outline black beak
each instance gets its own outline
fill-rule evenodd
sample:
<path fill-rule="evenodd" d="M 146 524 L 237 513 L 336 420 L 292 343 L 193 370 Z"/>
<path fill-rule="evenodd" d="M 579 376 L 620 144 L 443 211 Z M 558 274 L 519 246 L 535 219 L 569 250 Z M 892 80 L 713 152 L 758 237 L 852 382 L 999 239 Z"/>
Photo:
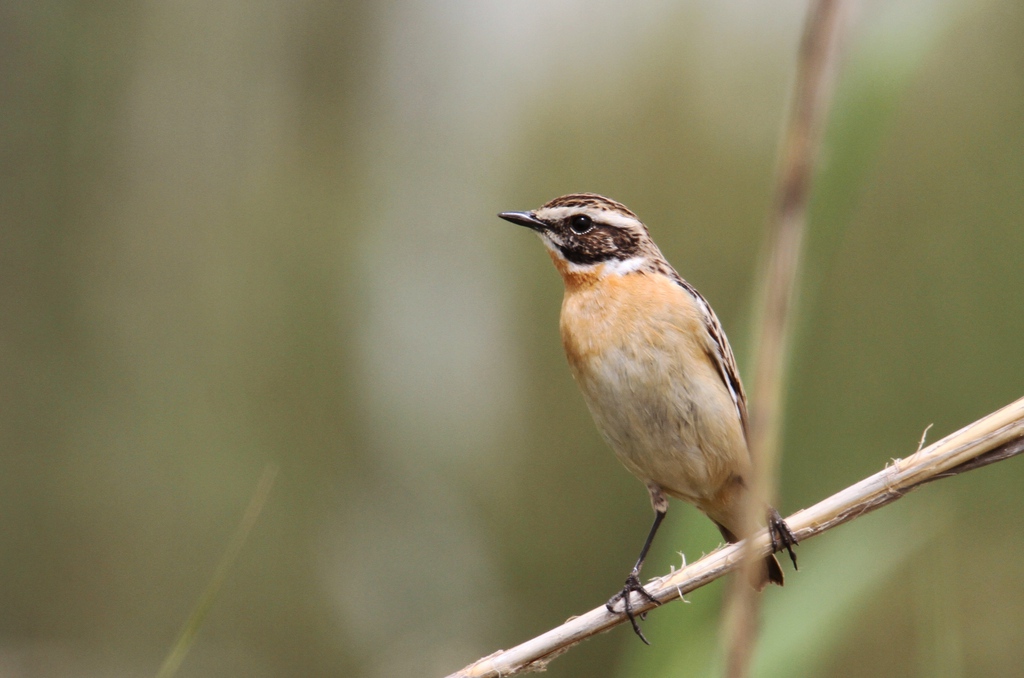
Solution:
<path fill-rule="evenodd" d="M 547 229 L 547 224 L 540 220 L 531 212 L 503 212 L 498 215 L 499 217 L 515 224 L 521 225 L 536 231 Z"/>

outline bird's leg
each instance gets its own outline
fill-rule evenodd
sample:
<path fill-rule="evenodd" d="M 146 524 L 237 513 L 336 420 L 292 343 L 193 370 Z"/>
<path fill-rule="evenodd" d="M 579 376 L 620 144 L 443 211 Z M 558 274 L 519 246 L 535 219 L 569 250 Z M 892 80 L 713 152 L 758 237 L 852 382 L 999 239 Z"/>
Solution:
<path fill-rule="evenodd" d="M 628 618 L 635 633 L 646 644 L 650 644 L 645 637 L 640 628 L 632 609 L 631 594 L 635 591 L 655 605 L 661 605 L 641 584 L 639 577 L 642 566 L 658 529 L 667 512 L 668 503 L 658 486 L 652 483 L 648 483 L 648 489 L 651 495 L 652 504 L 655 510 L 655 519 L 640 553 L 639 557 L 626 580 L 623 589 L 612 597 L 605 605 L 609 612 L 615 613 L 615 605 L 619 600 L 623 600 L 623 609 Z M 640 618 L 645 618 L 645 614 L 641 613 Z"/>
<path fill-rule="evenodd" d="M 776 509 L 769 506 L 767 522 L 773 553 L 779 552 L 784 549 L 788 551 L 790 557 L 795 569 L 798 569 L 797 563 L 797 559 L 792 547 L 798 544 L 798 541 L 786 523 Z"/>

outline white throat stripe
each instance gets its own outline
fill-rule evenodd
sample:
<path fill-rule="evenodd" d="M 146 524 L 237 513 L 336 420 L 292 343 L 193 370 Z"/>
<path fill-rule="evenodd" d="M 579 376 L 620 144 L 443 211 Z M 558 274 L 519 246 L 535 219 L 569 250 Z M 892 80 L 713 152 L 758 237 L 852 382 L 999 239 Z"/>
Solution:
<path fill-rule="evenodd" d="M 633 257 L 623 260 L 611 259 L 589 264 L 579 264 L 569 261 L 554 242 L 545 234 L 539 233 L 540 238 L 548 249 L 564 262 L 568 271 L 574 273 L 589 273 L 598 272 L 601 277 L 612 275 L 623 276 L 642 269 L 648 262 L 647 257 Z"/>
<path fill-rule="evenodd" d="M 647 262 L 646 257 L 632 257 L 624 260 L 612 260 L 604 262 L 604 268 L 603 272 L 607 275 L 617 275 L 621 276 L 641 269 Z"/>

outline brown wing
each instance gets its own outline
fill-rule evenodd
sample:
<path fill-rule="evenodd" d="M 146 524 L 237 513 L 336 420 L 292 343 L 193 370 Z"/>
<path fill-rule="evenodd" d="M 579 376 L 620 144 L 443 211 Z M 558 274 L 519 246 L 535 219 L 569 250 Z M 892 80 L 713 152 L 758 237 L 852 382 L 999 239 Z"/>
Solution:
<path fill-rule="evenodd" d="M 694 297 L 698 304 L 704 311 L 705 328 L 713 343 L 708 352 L 732 398 L 737 410 L 746 437 L 748 433 L 748 420 L 746 398 L 732 349 L 718 319 L 707 300 L 690 284 L 686 281 L 673 269 L 669 267 L 668 275 L 678 284 Z"/>

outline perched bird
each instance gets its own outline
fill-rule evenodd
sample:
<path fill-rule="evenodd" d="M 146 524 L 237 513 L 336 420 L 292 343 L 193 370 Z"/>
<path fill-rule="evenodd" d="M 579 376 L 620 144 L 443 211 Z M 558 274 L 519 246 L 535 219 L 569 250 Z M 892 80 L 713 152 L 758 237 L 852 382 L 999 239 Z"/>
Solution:
<path fill-rule="evenodd" d="M 718 320 L 707 301 L 670 266 L 638 217 L 622 204 L 599 195 L 586 193 L 561 196 L 533 211 L 500 213 L 500 218 L 531 229 L 542 239 L 565 285 L 560 322 L 562 343 L 572 372 L 600 432 L 626 468 L 646 484 L 656 517 L 640 554 L 621 591 L 606 603 L 612 613 L 620 600 L 636 634 L 646 643 L 629 602 L 633 591 L 656 603 L 639 581 L 640 569 L 668 507 L 667 495 L 693 504 L 715 523 L 726 541 L 735 542 L 756 532 L 759 526 L 750 522 L 745 502 L 752 484 L 752 463 L 747 444 L 747 405 L 733 353 Z M 797 564 L 791 548 L 797 542 L 775 509 L 764 505 L 775 552 L 785 547 Z M 760 591 L 768 582 L 783 585 L 783 573 L 774 555 L 769 555 L 752 583 Z"/>

